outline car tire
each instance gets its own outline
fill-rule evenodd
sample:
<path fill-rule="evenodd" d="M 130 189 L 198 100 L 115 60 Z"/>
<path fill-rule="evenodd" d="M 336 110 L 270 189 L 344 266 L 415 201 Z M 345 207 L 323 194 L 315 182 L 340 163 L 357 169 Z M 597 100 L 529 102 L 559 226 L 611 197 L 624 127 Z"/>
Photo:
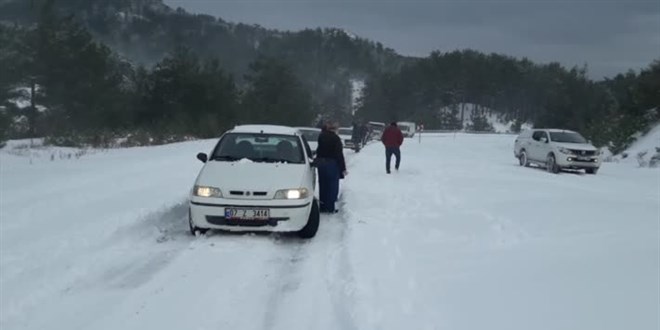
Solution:
<path fill-rule="evenodd" d="M 188 219 L 189 225 L 189 231 L 192 236 L 197 236 L 198 231 L 199 233 L 200 234 L 205 234 L 208 230 L 209 229 L 202 228 L 195 226 L 192 220 L 191 211 L 189 208 L 189 215 Z"/>
<path fill-rule="evenodd" d="M 553 155 L 555 154 L 549 154 L 546 161 L 546 167 L 547 171 L 552 173 L 556 174 L 560 172 L 560 167 L 557 165 L 555 156 Z"/>
<path fill-rule="evenodd" d="M 593 175 L 597 174 L 598 170 L 598 168 L 589 168 L 585 169 L 585 171 L 587 174 L 593 174 Z"/>
<path fill-rule="evenodd" d="M 318 201 L 314 198 L 308 219 L 307 224 L 298 232 L 298 236 L 302 238 L 308 239 L 314 237 L 317 233 L 320 221 L 320 213 Z"/>
<path fill-rule="evenodd" d="M 529 167 L 530 164 L 525 150 L 521 150 L 519 157 L 519 162 L 520 166 Z"/>

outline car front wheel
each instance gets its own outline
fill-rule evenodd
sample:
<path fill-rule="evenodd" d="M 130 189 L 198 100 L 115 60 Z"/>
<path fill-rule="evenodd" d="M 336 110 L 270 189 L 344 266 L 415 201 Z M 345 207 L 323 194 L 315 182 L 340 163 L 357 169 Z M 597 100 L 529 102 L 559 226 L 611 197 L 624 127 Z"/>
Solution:
<path fill-rule="evenodd" d="M 298 232 L 298 236 L 302 238 L 308 239 L 314 237 L 318 230 L 320 219 L 320 213 L 318 201 L 314 198 L 308 219 L 307 224 Z"/>
<path fill-rule="evenodd" d="M 520 153 L 519 158 L 519 162 L 520 166 L 528 167 L 529 165 L 529 163 L 527 155 L 525 150 L 522 150 Z"/>
<path fill-rule="evenodd" d="M 594 174 L 594 175 L 598 172 L 598 168 L 589 168 L 585 169 L 585 170 L 587 174 Z"/>
<path fill-rule="evenodd" d="M 551 155 L 548 155 L 546 162 L 547 171 L 553 173 L 559 173 L 560 169 L 556 162 L 555 156 L 553 154 L 549 154 Z"/>
<path fill-rule="evenodd" d="M 189 208 L 189 230 L 191 235 L 196 236 L 197 236 L 197 233 L 202 234 L 207 233 L 205 232 L 209 229 L 200 228 L 195 226 L 192 219 L 191 211 Z"/>

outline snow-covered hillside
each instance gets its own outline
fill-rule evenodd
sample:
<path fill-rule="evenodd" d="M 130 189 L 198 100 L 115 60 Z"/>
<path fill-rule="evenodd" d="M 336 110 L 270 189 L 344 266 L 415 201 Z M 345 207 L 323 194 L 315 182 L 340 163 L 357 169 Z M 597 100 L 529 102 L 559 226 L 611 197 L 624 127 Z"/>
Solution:
<path fill-rule="evenodd" d="M 625 162 L 633 162 L 644 167 L 649 166 L 649 163 L 653 163 L 652 161 L 653 157 L 656 157 L 656 166 L 660 164 L 660 123 L 654 126 L 650 131 L 643 135 L 638 136 L 636 141 L 624 152 L 615 159 L 622 160 Z M 625 158 L 622 157 L 625 153 Z"/>
<path fill-rule="evenodd" d="M 385 175 L 382 146 L 373 143 L 357 154 L 347 150 L 349 176 L 342 182 L 341 213 L 323 217 L 317 237 L 307 242 L 290 236 L 212 233 L 197 239 L 186 235 L 187 194 L 202 164 L 195 159 L 196 152 L 211 150 L 215 140 L 91 153 L 77 159 L 53 161 L 46 157 L 32 159 L 0 150 L 0 330 L 47 329 L 419 329 L 586 330 L 658 330 L 660 304 L 658 300 L 660 269 L 659 232 L 660 170 L 636 170 L 632 163 L 607 163 L 596 176 L 568 173 L 554 175 L 538 169 L 518 167 L 512 153 L 513 135 L 422 134 L 421 144 L 417 138 L 404 141 L 402 171 Z"/>

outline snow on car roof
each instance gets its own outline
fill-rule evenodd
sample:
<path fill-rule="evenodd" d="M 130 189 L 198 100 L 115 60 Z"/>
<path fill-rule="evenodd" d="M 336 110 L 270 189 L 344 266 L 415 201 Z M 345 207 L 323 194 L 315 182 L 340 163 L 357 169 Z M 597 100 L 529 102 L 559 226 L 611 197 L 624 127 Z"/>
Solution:
<path fill-rule="evenodd" d="M 554 133 L 563 132 L 568 132 L 575 133 L 574 131 L 565 129 L 555 129 L 543 128 L 539 128 L 534 130 L 541 130 Z"/>
<path fill-rule="evenodd" d="M 298 129 L 292 127 L 275 125 L 242 125 L 234 127 L 231 131 L 233 133 L 262 133 L 288 135 L 294 135 L 298 134 Z"/>
<path fill-rule="evenodd" d="M 319 131 L 320 133 L 321 129 L 313 127 L 295 127 L 296 129 L 301 130 L 315 131 Z"/>

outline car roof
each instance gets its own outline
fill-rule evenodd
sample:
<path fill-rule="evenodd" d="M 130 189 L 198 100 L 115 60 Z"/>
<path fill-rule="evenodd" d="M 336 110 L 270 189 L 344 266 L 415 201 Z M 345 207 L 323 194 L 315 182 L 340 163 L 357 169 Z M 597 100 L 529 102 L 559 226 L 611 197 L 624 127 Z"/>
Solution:
<path fill-rule="evenodd" d="M 534 129 L 534 131 L 545 131 L 553 133 L 566 132 L 575 133 L 577 132 L 569 130 L 563 129 L 559 129 L 549 128 L 551 129 L 545 128 L 537 128 L 539 129 Z"/>
<path fill-rule="evenodd" d="M 290 127 L 286 126 L 272 125 L 240 125 L 235 127 L 229 132 L 236 133 L 265 133 L 269 134 L 292 135 L 297 135 L 299 132 L 297 128 Z"/>
<path fill-rule="evenodd" d="M 321 130 L 321 129 L 313 127 L 294 127 L 298 130 L 316 131 L 320 132 Z"/>

